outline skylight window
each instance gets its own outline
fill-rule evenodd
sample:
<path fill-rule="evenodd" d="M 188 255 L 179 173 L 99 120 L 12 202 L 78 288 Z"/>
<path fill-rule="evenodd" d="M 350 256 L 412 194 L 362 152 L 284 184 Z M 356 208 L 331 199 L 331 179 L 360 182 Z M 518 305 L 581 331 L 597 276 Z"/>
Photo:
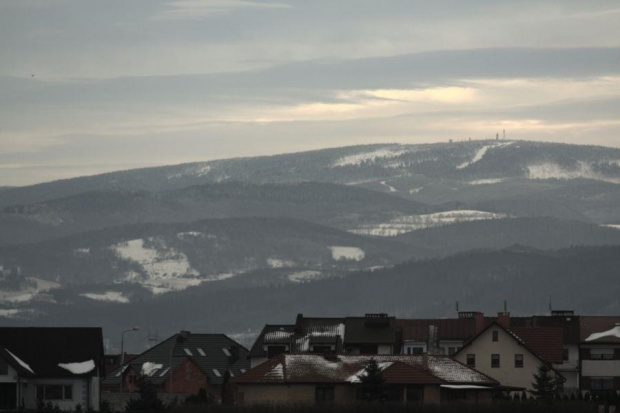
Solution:
<path fill-rule="evenodd" d="M 206 354 L 202 348 L 197 348 L 197 352 L 202 356 L 206 356 Z"/>
<path fill-rule="evenodd" d="M 231 357 L 232 355 L 228 348 L 223 348 L 222 350 L 226 356 Z"/>
<path fill-rule="evenodd" d="M 183 348 L 184 351 L 186 355 L 191 356 L 193 356 L 193 354 L 190 349 L 186 348 Z"/>
<path fill-rule="evenodd" d="M 246 372 L 246 369 L 240 369 L 241 374 L 242 374 Z"/>
<path fill-rule="evenodd" d="M 168 367 L 162 371 L 159 375 L 159 377 L 163 377 L 170 369 L 170 367 Z"/>
<path fill-rule="evenodd" d="M 218 369 L 212 369 L 213 373 L 218 377 L 222 377 L 222 376 Z"/>

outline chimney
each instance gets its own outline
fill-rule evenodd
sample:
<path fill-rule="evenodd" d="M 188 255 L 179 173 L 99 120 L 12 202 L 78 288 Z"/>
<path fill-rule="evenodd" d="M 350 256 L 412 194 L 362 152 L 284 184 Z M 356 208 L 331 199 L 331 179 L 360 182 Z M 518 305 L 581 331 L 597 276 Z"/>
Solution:
<path fill-rule="evenodd" d="M 231 355 L 230 358 L 233 362 L 239 359 L 240 357 L 240 351 L 238 346 L 236 345 L 232 345 L 229 347 L 229 351 Z"/>
<path fill-rule="evenodd" d="M 179 337 L 181 342 L 186 340 L 188 337 L 191 331 L 181 330 L 179 334 Z"/>
<path fill-rule="evenodd" d="M 303 315 L 302 313 L 298 313 L 296 318 L 295 327 L 295 333 L 300 334 L 302 334 L 302 329 Z"/>
<path fill-rule="evenodd" d="M 502 312 L 498 312 L 497 321 L 498 324 L 507 329 L 509 329 L 511 324 L 510 317 L 510 313 L 506 311 Z"/>
<path fill-rule="evenodd" d="M 433 325 L 429 325 L 428 339 L 427 346 L 427 352 L 432 354 L 436 354 L 439 352 L 438 345 L 438 330 L 437 326 Z"/>
<path fill-rule="evenodd" d="M 475 325 L 475 333 L 476 335 L 480 333 L 484 328 L 485 321 L 484 320 L 484 314 L 481 312 L 476 312 L 474 313 Z"/>

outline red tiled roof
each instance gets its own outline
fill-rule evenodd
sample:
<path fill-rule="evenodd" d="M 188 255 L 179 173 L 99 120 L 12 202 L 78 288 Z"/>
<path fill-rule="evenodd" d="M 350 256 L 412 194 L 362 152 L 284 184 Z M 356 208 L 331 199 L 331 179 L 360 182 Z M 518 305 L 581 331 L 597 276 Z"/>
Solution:
<path fill-rule="evenodd" d="M 602 316 L 580 316 L 580 342 L 586 342 L 601 343 L 605 342 L 614 343 L 620 343 L 620 337 L 616 337 L 620 332 L 620 317 Z"/>
<path fill-rule="evenodd" d="M 513 333 L 523 341 L 529 349 L 541 358 L 548 362 L 555 363 L 563 363 L 563 332 L 562 328 L 556 327 L 539 327 L 535 328 L 515 327 L 510 329 Z"/>

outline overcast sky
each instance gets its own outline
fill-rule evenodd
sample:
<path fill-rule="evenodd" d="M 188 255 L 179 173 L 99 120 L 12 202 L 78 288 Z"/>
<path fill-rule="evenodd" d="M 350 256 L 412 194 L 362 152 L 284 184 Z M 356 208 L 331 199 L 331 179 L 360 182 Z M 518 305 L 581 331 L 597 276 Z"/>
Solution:
<path fill-rule="evenodd" d="M 509 138 L 611 146 L 620 147 L 620 3 L 616 0 L 516 0 L 408 1 L 388 0 L 176 0 L 0 0 L 0 185 L 20 185 L 121 169 L 231 157 L 269 154 L 365 143 L 394 142 L 413 143 L 488 138 L 505 128 Z"/>

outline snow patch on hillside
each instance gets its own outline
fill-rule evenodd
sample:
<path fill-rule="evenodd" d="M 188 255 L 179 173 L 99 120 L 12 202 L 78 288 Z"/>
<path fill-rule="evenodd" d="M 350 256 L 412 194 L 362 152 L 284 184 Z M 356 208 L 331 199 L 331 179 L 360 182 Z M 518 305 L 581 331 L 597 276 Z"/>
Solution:
<path fill-rule="evenodd" d="M 80 295 L 87 298 L 98 301 L 111 302 L 125 303 L 129 303 L 129 299 L 119 292 L 113 291 L 107 291 L 103 293 L 85 293 Z"/>
<path fill-rule="evenodd" d="M 292 282 L 298 283 L 311 281 L 321 277 L 321 272 L 317 271 L 309 270 L 305 271 L 302 271 L 298 272 L 288 275 L 288 279 Z"/>
<path fill-rule="evenodd" d="M 295 262 L 288 260 L 281 259 L 272 257 L 267 259 L 267 265 L 271 268 L 275 269 L 282 268 L 289 268 L 295 266 Z"/>
<path fill-rule="evenodd" d="M 168 175 L 166 179 L 171 180 L 178 179 L 186 176 L 190 176 L 201 177 L 207 175 L 211 170 L 211 166 L 207 163 L 201 163 L 201 164 L 190 166 L 185 168 L 180 171 L 173 174 Z"/>
<path fill-rule="evenodd" d="M 387 181 L 381 181 L 381 184 L 386 187 L 388 188 L 389 192 L 397 192 L 397 189 L 394 187 L 388 184 Z"/>
<path fill-rule="evenodd" d="M 362 261 L 365 257 L 365 252 L 361 249 L 356 247 L 336 246 L 327 247 L 331 250 L 332 255 L 332 259 L 336 261 Z"/>
<path fill-rule="evenodd" d="M 497 143 L 489 145 L 486 145 L 479 149 L 471 160 L 463 163 L 457 166 L 457 169 L 463 169 L 476 163 L 483 159 L 489 149 L 497 147 L 498 148 L 502 147 L 507 146 L 514 142 L 503 142 L 501 143 Z"/>
<path fill-rule="evenodd" d="M 30 301 L 34 299 L 41 300 L 45 298 L 43 294 L 51 290 L 61 287 L 61 285 L 51 281 L 30 277 L 25 279 L 29 281 L 29 285 L 21 290 L 11 291 L 0 291 L 0 302 L 18 303 Z M 48 296 L 46 301 L 50 301 Z"/>
<path fill-rule="evenodd" d="M 118 256 L 126 260 L 132 261 L 140 265 L 146 277 L 141 274 L 130 272 L 126 274 L 125 281 L 139 283 L 156 294 L 171 291 L 184 289 L 190 286 L 199 285 L 202 281 L 196 278 L 199 274 L 190 265 L 186 255 L 170 247 L 166 246 L 163 240 L 155 238 L 147 238 L 148 244 L 145 245 L 145 239 L 136 239 L 124 242 L 111 246 L 112 250 L 116 252 Z"/>
<path fill-rule="evenodd" d="M 0 309 L 0 317 L 9 318 L 11 318 L 21 312 L 21 309 Z"/>
<path fill-rule="evenodd" d="M 333 165 L 333 167 L 345 166 L 350 165 L 359 165 L 365 162 L 374 161 L 377 159 L 383 159 L 394 158 L 402 155 L 406 153 L 410 152 L 410 150 L 400 149 L 391 149 L 385 148 L 367 152 L 361 153 L 345 156 L 338 159 Z"/>
<path fill-rule="evenodd" d="M 603 227 L 606 227 L 620 230 L 620 224 L 606 224 L 602 225 L 599 226 Z"/>
<path fill-rule="evenodd" d="M 572 169 L 568 169 L 554 163 L 547 163 L 532 165 L 528 165 L 528 178 L 535 180 L 558 179 L 562 180 L 583 179 L 590 179 L 614 183 L 620 183 L 620 177 L 616 178 L 608 177 L 594 171 L 591 165 L 583 161 L 579 161 L 576 168 Z"/>
<path fill-rule="evenodd" d="M 488 185 L 500 183 L 505 181 L 505 179 L 501 178 L 491 178 L 487 179 L 483 179 L 475 180 L 467 182 L 468 185 Z"/>
<path fill-rule="evenodd" d="M 506 218 L 507 214 L 472 210 L 454 210 L 429 214 L 398 216 L 386 223 L 372 224 L 366 224 L 349 231 L 361 235 L 384 236 L 382 237 L 394 236 L 422 229 L 464 222 L 491 219 L 497 219 Z"/>

